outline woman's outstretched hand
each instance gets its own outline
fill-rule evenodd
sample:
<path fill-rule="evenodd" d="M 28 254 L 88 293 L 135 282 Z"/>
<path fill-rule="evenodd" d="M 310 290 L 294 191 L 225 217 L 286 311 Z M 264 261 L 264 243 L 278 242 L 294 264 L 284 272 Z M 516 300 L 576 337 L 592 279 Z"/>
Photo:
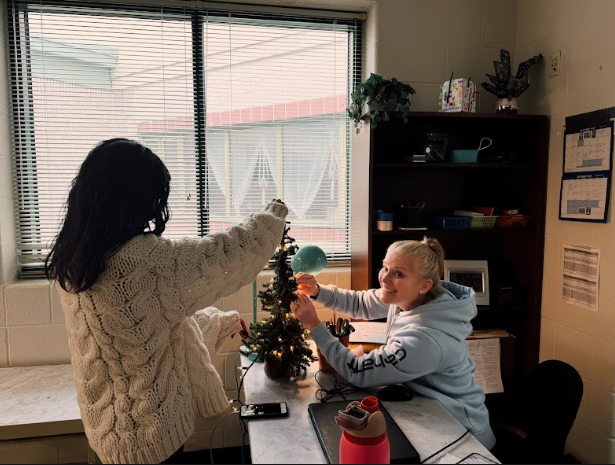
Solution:
<path fill-rule="evenodd" d="M 297 289 L 299 293 L 307 295 L 313 297 L 317 297 L 320 291 L 318 284 L 315 277 L 310 274 L 300 272 L 296 276 Z"/>
<path fill-rule="evenodd" d="M 297 295 L 298 299 L 290 305 L 291 310 L 295 316 L 305 327 L 308 331 L 312 331 L 317 326 L 321 323 L 317 315 L 316 310 L 312 302 L 308 296 L 299 292 Z"/>
<path fill-rule="evenodd" d="M 240 319 L 241 331 L 240 329 L 239 334 L 242 339 L 247 337 L 249 334 L 247 327 L 243 319 Z M 231 335 L 231 338 L 234 338 L 235 334 L 235 333 Z"/>

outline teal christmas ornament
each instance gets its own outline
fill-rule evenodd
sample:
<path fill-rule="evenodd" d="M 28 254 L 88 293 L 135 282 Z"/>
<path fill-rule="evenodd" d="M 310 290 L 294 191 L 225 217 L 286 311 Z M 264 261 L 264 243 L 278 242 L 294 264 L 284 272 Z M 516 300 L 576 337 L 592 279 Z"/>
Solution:
<path fill-rule="evenodd" d="M 301 272 L 315 275 L 321 271 L 326 267 L 327 261 L 326 255 L 320 247 L 316 246 L 305 246 L 300 248 L 291 260 L 291 266 L 294 272 L 297 273 Z"/>

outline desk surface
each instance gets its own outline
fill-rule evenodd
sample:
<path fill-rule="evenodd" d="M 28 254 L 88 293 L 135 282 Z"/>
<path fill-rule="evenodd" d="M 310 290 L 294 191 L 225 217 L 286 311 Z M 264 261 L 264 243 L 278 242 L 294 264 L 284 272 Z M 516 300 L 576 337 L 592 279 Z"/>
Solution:
<path fill-rule="evenodd" d="M 252 463 L 327 463 L 314 429 L 308 416 L 307 405 L 318 401 L 314 396 L 318 386 L 314 378 L 319 366 L 316 361 L 309 369 L 305 379 L 286 383 L 271 380 L 265 375 L 262 363 L 255 363 L 248 372 L 243 385 L 247 403 L 284 402 L 288 404 L 289 414 L 287 418 L 248 421 Z M 437 401 L 418 395 L 408 402 L 383 402 L 386 408 L 412 443 L 423 460 L 438 450 L 457 439 L 465 432 L 465 428 Z M 431 459 L 428 463 L 438 463 L 445 454 L 449 453 L 461 459 L 474 452 L 478 453 L 497 461 L 494 456 L 471 435 L 467 435 L 463 440 Z M 253 363 L 242 355 L 242 367 L 248 367 Z M 322 382 L 332 375 L 320 373 L 317 378 Z M 357 393 L 354 398 L 363 398 L 366 394 Z"/>

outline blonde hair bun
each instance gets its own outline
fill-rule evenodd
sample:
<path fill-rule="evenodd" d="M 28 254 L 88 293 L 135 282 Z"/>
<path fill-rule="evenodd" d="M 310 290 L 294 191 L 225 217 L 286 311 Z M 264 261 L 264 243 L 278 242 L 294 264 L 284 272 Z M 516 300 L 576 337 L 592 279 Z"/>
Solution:
<path fill-rule="evenodd" d="M 420 263 L 417 272 L 425 279 L 432 279 L 436 291 L 440 286 L 440 280 L 443 276 L 445 252 L 443 248 L 437 239 L 424 236 L 422 241 L 411 240 L 405 241 L 399 241 L 392 244 L 389 249 L 401 254 L 414 257 L 418 259 Z"/>
<path fill-rule="evenodd" d="M 438 240 L 430 237 L 425 236 L 421 242 L 431 249 L 436 255 L 438 260 L 439 270 L 439 275 L 441 278 L 443 277 L 444 267 L 445 252 L 442 246 Z"/>

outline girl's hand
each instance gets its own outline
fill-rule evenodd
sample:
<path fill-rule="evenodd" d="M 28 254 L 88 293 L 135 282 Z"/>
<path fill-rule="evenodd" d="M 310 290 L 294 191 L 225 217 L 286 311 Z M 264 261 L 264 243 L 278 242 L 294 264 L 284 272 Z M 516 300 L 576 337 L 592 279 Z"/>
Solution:
<path fill-rule="evenodd" d="M 312 302 L 308 296 L 304 294 L 297 294 L 299 300 L 292 302 L 290 306 L 291 310 L 295 316 L 305 327 L 308 331 L 312 331 L 317 326 L 321 323 L 317 315 L 316 310 Z"/>
<path fill-rule="evenodd" d="M 242 338 L 246 338 L 249 334 L 247 327 L 243 319 L 240 319 L 241 330 L 239 332 L 240 337 Z M 231 338 L 234 338 L 235 334 L 235 333 L 231 335 Z"/>
<path fill-rule="evenodd" d="M 296 276 L 297 289 L 300 294 L 304 294 L 313 297 L 317 297 L 320 291 L 318 284 L 315 277 L 313 275 L 300 272 Z"/>
<path fill-rule="evenodd" d="M 242 329 L 239 334 L 243 338 L 247 337 L 249 334 L 248 328 L 247 328 L 246 324 L 243 319 L 240 319 L 240 322 Z"/>

